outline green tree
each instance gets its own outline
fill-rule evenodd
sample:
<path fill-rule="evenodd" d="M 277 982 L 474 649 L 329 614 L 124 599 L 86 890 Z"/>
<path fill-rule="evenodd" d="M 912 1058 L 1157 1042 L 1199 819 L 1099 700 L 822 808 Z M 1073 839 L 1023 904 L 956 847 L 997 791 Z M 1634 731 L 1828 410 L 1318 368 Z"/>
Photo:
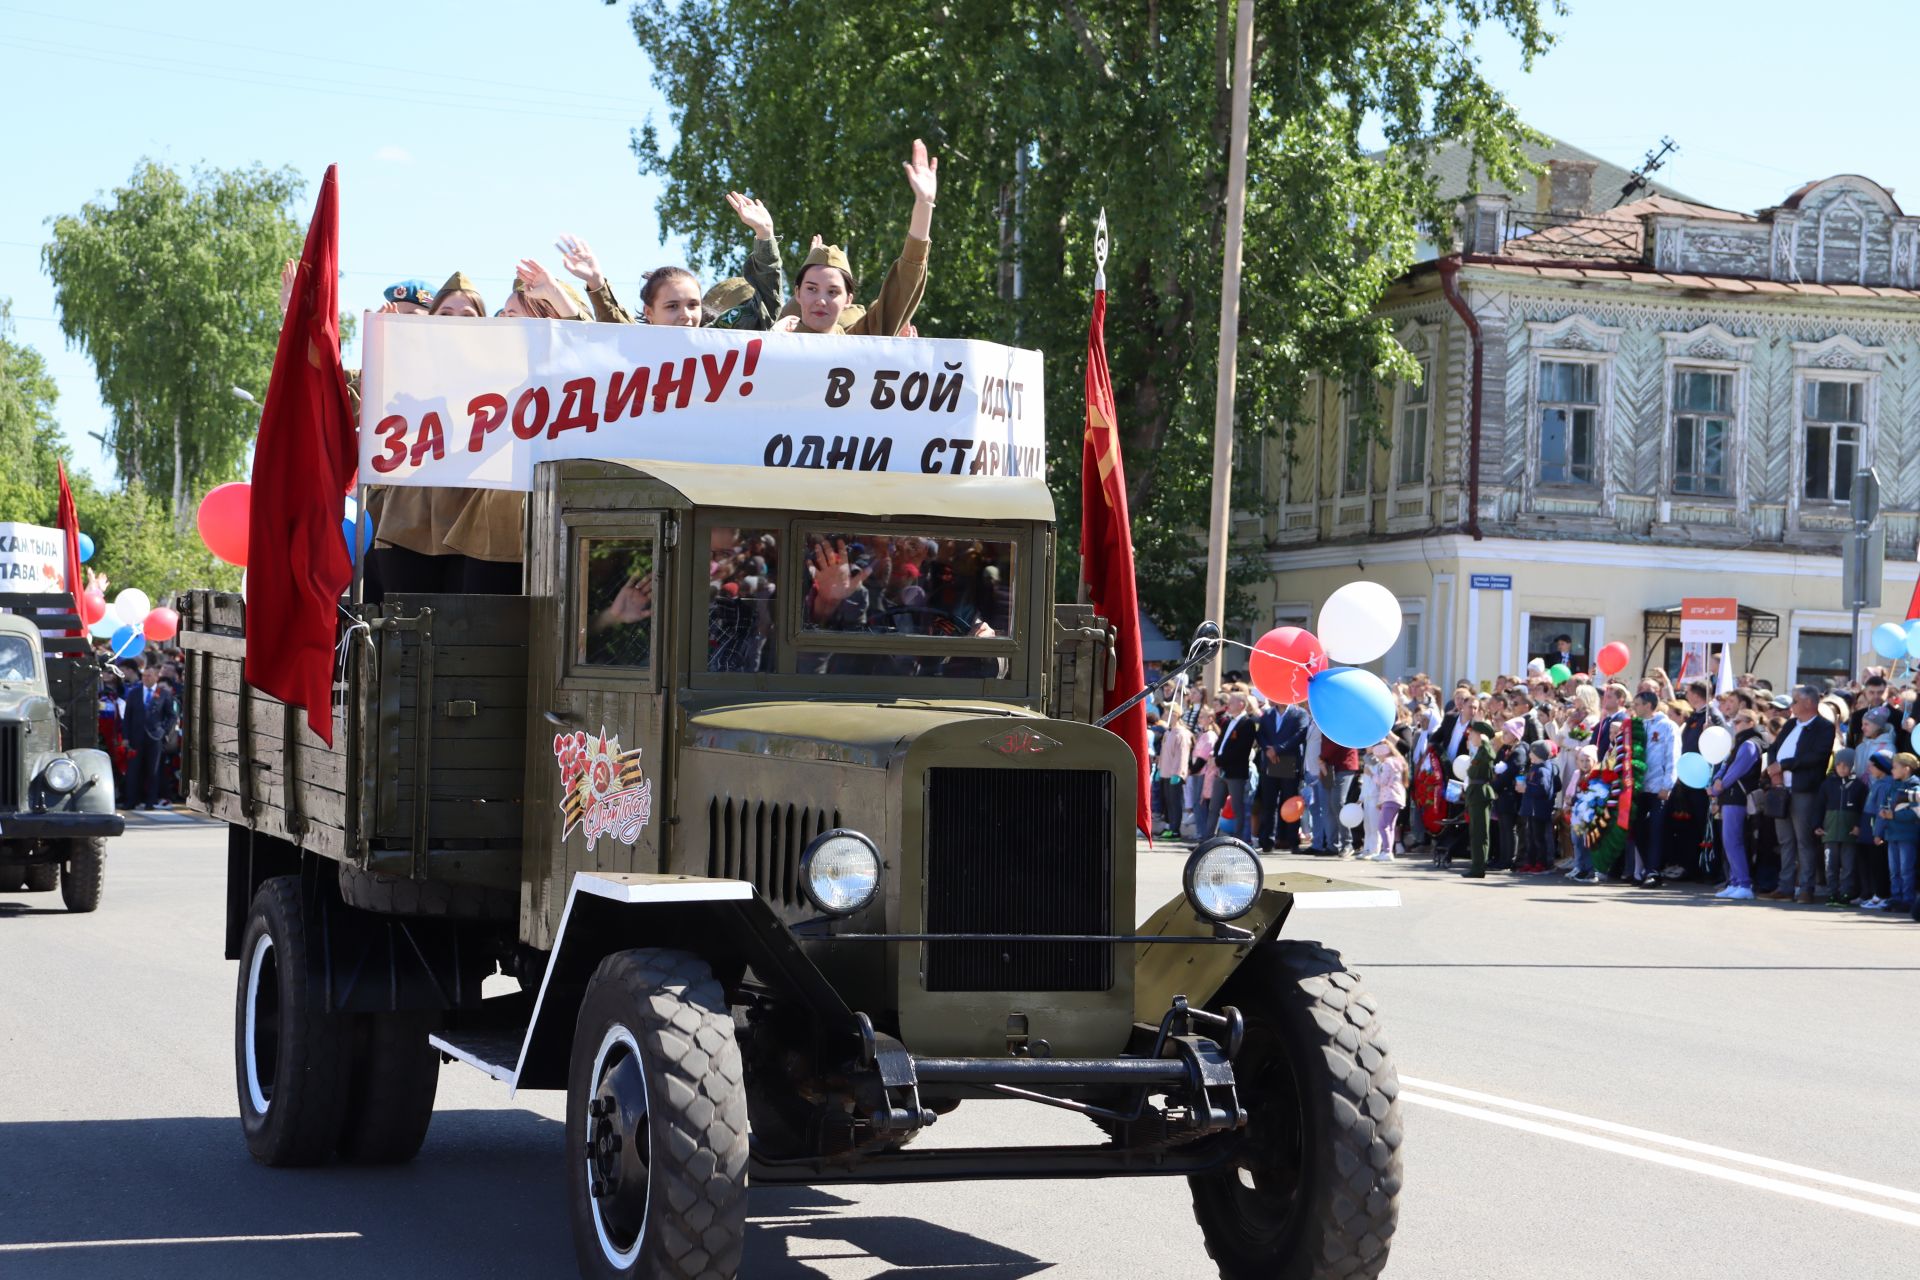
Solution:
<path fill-rule="evenodd" d="M 1051 478 L 1065 529 L 1073 529 L 1079 504 L 1082 358 L 1093 277 L 1091 225 L 1105 206 L 1113 231 L 1107 332 L 1128 476 L 1143 603 L 1163 622 L 1182 629 L 1200 616 L 1201 544 L 1210 474 L 1234 9 L 1232 0 L 880 2 L 795 5 L 785 0 L 638 0 L 632 25 L 670 107 L 676 139 L 667 147 L 650 121 L 633 136 L 642 169 L 667 180 L 659 211 L 665 229 L 685 235 L 700 266 L 730 269 L 741 248 L 724 192 L 745 189 L 767 201 L 790 249 L 817 232 L 847 245 L 862 275 L 875 279 L 898 247 L 909 199 L 897 164 L 921 136 L 942 158 L 930 286 L 917 323 L 926 335 L 993 337 L 1047 352 Z M 1472 39 L 1488 23 L 1508 30 L 1528 60 L 1550 44 L 1540 13 L 1552 0 L 1260 0 L 1256 20 L 1239 369 L 1238 428 L 1247 435 L 1281 429 L 1312 371 L 1403 376 L 1413 370 L 1371 307 L 1412 260 L 1419 231 L 1449 220 L 1425 162 L 1435 141 L 1467 138 L 1490 174 L 1515 175 L 1523 126 L 1482 73 Z M 1078 569 L 1073 546 L 1062 546 L 1060 589 L 1071 593 Z M 1389 145 L 1371 156 L 1360 141 L 1369 124 Z"/>
<path fill-rule="evenodd" d="M 94 364 L 102 399 L 113 414 L 106 445 L 118 471 L 130 484 L 164 497 L 175 530 L 187 532 L 198 495 L 215 484 L 236 478 L 257 426 L 257 407 L 233 395 L 238 386 L 263 399 L 279 334 L 278 280 L 281 263 L 299 252 L 301 231 L 288 209 L 304 188 L 296 172 L 284 169 L 195 170 L 191 184 L 165 165 L 143 160 L 126 186 L 51 221 L 52 237 L 42 260 L 54 283 L 62 331 Z"/>
<path fill-rule="evenodd" d="M 57 464 L 65 452 L 54 410 L 58 390 L 38 351 L 14 341 L 9 300 L 0 298 L 0 519 L 45 523 L 45 517 L 57 508 Z"/>

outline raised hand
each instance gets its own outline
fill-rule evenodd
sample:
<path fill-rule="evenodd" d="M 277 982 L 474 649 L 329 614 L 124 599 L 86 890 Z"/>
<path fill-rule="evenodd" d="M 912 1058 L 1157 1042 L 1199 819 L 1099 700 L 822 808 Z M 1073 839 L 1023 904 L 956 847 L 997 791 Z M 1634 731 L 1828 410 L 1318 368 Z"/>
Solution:
<path fill-rule="evenodd" d="M 605 287 L 605 277 L 589 244 L 585 241 L 568 233 L 563 233 L 556 242 L 555 246 L 562 256 L 563 266 L 591 291 Z"/>
<path fill-rule="evenodd" d="M 726 198 L 729 205 L 759 240 L 772 240 L 774 236 L 773 221 L 770 213 L 763 202 L 756 198 L 735 192 L 728 192 Z"/>
<path fill-rule="evenodd" d="M 861 569 L 849 566 L 845 549 L 820 541 L 810 549 L 814 572 L 813 582 L 814 594 L 812 611 L 815 622 L 825 622 L 847 598 L 863 585 L 872 572 L 871 568 Z"/>
<path fill-rule="evenodd" d="M 913 143 L 912 158 L 903 164 L 907 180 L 914 194 L 916 204 L 923 203 L 930 206 L 936 203 L 938 162 L 937 157 L 930 160 L 924 141 L 917 139 Z"/>
<path fill-rule="evenodd" d="M 788 333 L 798 332 L 800 325 L 800 319 L 796 314 L 778 318 L 773 324 L 770 331 Z"/>
<path fill-rule="evenodd" d="M 574 304 L 559 287 L 545 267 L 534 260 L 527 259 L 519 261 L 516 271 L 517 278 L 522 282 L 529 297 L 544 299 L 552 305 L 556 313 L 563 318 L 574 317 L 577 313 Z"/>
<path fill-rule="evenodd" d="M 299 270 L 299 260 L 288 258 L 283 264 L 281 274 L 279 299 L 280 309 L 284 317 L 290 305 L 292 294 Z"/>

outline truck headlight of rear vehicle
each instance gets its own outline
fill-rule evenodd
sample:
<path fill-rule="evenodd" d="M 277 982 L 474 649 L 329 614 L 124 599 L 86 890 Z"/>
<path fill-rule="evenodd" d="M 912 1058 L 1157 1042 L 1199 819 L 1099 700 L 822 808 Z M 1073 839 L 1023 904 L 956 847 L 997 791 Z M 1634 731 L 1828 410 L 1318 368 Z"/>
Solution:
<path fill-rule="evenodd" d="M 836 828 L 822 833 L 811 841 L 803 852 L 800 867 L 802 884 L 807 897 L 820 910 L 830 915 L 847 915 L 868 906 L 878 891 L 881 869 L 881 860 L 876 846 L 868 837 L 856 831 Z"/>
<path fill-rule="evenodd" d="M 1246 914 L 1257 900 L 1263 885 L 1264 872 L 1258 856 L 1250 846 L 1232 837 L 1215 836 L 1196 847 L 1186 863 L 1183 878 L 1185 893 L 1194 907 L 1202 916 L 1215 921 L 1230 921 Z"/>
<path fill-rule="evenodd" d="M 56 757 L 45 766 L 41 774 L 41 781 L 49 790 L 64 794 L 69 793 L 79 786 L 82 776 L 80 769 L 69 757 Z"/>

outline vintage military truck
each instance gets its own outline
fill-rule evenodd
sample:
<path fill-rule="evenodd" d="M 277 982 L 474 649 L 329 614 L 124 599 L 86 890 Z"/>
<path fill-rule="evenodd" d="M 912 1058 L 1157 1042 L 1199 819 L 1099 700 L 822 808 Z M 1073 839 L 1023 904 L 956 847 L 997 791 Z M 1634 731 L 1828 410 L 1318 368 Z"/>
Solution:
<path fill-rule="evenodd" d="M 1398 1089 L 1373 1002 L 1331 950 L 1279 936 L 1298 905 L 1383 897 L 1309 875 L 1269 877 L 1244 843 L 1210 840 L 1185 861 L 1185 892 L 1135 927 L 1135 764 L 1125 743 L 1089 720 L 1138 686 L 1138 672 L 1111 673 L 1103 621 L 1053 604 L 1054 509 L 1043 479 L 883 474 L 607 459 L 541 462 L 529 496 L 524 596 L 401 595 L 351 608 L 333 709 L 334 746 L 242 679 L 244 605 L 236 595 L 184 596 L 189 804 L 229 823 L 226 954 L 240 962 L 235 1021 L 236 1092 L 248 1147 L 267 1165 L 409 1159 L 427 1133 L 442 1054 L 517 1088 L 567 1091 L 566 1171 L 578 1265 L 585 1276 L 732 1276 L 739 1270 L 747 1184 L 1184 1175 L 1212 1255 L 1225 1277 L 1376 1275 L 1386 1259 L 1400 1184 Z M 912 1139 L 960 1104 L 995 1100 L 1063 1107 L 1088 1119 L 1084 1145 L 924 1149 Z"/>
<path fill-rule="evenodd" d="M 0 892 L 49 892 L 58 888 L 69 911 L 90 913 L 99 907 L 104 882 L 104 840 L 123 833 L 124 821 L 116 812 L 112 764 L 97 747 L 99 671 L 80 623 L 61 595 L 0 594 Z"/>

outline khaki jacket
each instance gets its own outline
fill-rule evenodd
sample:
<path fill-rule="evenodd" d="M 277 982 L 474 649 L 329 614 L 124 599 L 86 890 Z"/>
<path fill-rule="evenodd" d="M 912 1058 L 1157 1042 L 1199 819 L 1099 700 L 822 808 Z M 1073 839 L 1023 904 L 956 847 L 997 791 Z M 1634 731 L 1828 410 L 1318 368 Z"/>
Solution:
<path fill-rule="evenodd" d="M 924 294 L 930 241 L 907 237 L 901 254 L 890 267 L 877 297 L 864 309 L 850 306 L 843 313 L 833 332 L 839 334 L 895 337 L 911 321 Z M 797 302 L 789 301 L 780 313 L 781 317 L 800 314 Z M 797 332 L 810 333 L 803 325 Z"/>

